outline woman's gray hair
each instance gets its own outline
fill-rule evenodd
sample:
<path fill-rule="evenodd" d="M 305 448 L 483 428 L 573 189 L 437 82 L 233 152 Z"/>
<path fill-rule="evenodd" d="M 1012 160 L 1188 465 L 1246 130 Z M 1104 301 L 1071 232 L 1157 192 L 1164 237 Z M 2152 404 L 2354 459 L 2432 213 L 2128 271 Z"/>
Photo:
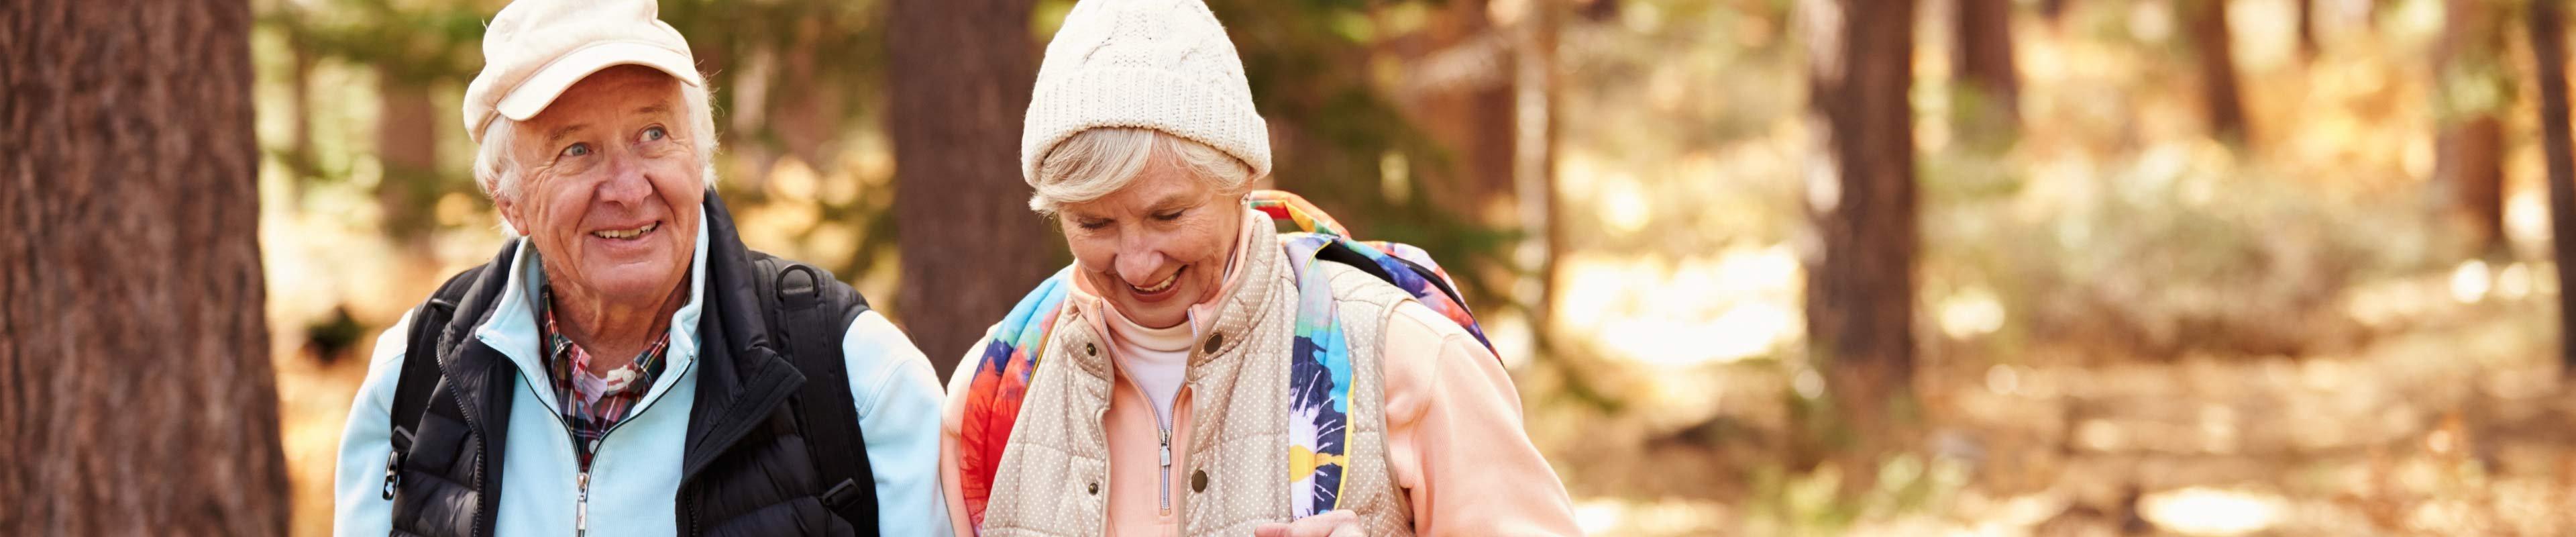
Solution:
<path fill-rule="evenodd" d="M 1083 203 L 1102 198 L 1127 186 L 1157 157 L 1191 172 L 1224 194 L 1241 193 L 1252 178 L 1252 168 L 1236 157 L 1202 143 L 1156 130 L 1143 128 L 1108 127 L 1087 129 L 1058 142 L 1041 161 L 1029 207 L 1042 214 L 1053 215 L 1064 205 Z"/>
<path fill-rule="evenodd" d="M 505 117 L 496 116 L 486 127 L 476 153 L 472 171 L 478 187 L 492 200 L 514 199 L 521 194 L 522 182 L 521 167 L 510 150 L 519 134 L 518 122 Z M 692 141 L 697 155 L 702 159 L 702 179 L 706 187 L 713 187 L 718 181 L 713 157 L 718 145 L 709 92 L 705 85 L 678 84 Z M 504 219 L 500 226 L 509 236 L 522 235 Z"/>

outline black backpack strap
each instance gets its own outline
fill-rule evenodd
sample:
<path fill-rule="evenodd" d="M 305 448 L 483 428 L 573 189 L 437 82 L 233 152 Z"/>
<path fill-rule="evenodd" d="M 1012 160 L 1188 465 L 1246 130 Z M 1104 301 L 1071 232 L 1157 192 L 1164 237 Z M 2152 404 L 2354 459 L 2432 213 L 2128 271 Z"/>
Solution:
<path fill-rule="evenodd" d="M 402 462 L 412 449 L 421 418 L 429 408 L 432 397 L 443 375 L 438 366 L 438 357 L 446 353 L 453 342 L 442 342 L 441 337 L 447 327 L 459 313 L 459 306 L 467 302 L 474 286 L 494 264 L 487 263 L 463 271 L 444 282 L 431 297 L 413 311 L 405 336 L 405 348 L 389 417 L 391 450 L 386 467 L 387 475 L 382 493 L 382 499 L 392 499 L 398 483 Z M 513 240 L 504 245 L 502 261 L 494 262 L 506 267 L 509 254 L 515 251 L 518 241 Z M 460 414 L 462 409 L 443 404 L 442 412 Z"/>
<path fill-rule="evenodd" d="M 848 286 L 838 284 L 829 273 L 812 266 L 764 255 L 756 255 L 764 306 L 768 307 L 773 331 L 794 366 L 807 378 L 793 401 L 799 428 L 825 490 L 818 499 L 861 534 L 872 535 L 876 533 L 876 493 L 841 343 L 850 324 L 869 308 L 864 299 Z"/>

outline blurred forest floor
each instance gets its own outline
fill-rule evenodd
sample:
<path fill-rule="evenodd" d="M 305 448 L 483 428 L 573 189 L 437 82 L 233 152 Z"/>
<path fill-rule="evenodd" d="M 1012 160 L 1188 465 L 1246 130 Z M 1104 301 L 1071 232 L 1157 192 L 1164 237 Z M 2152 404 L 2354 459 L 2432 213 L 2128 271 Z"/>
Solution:
<path fill-rule="evenodd" d="M 1585 529 L 1597 535 L 2549 535 L 2576 524 L 2576 400 L 2560 394 L 2552 275 L 2531 98 L 2504 104 L 2507 255 L 2467 252 L 2432 176 L 2435 77 L 2427 59 L 2441 30 L 2441 1 L 2323 2 L 2317 54 L 2299 53 L 2288 0 L 2229 2 L 2253 136 L 2240 146 L 2209 140 L 2180 27 L 2164 1 L 2079 1 L 2059 20 L 2017 15 L 2024 120 L 2016 135 L 1955 126 L 1977 99 L 1951 91 L 1946 25 L 1927 16 L 1918 37 L 1915 96 L 1925 252 L 1919 267 L 1921 442 L 1873 467 L 1838 467 L 1827 454 L 1851 434 L 1814 421 L 1823 387 L 1801 334 L 1801 193 L 1812 163 L 1805 119 L 1805 59 L 1788 6 L 1762 1 L 1626 1 L 1612 18 L 1564 29 L 1556 188 L 1565 230 L 1550 355 L 1538 356 L 1526 317 L 1480 305 L 1520 385 L 1529 429 L 1574 494 Z M 443 194 L 431 210 L 441 229 L 406 247 L 383 238 L 365 181 L 298 185 L 264 166 L 262 235 L 299 535 L 328 534 L 329 474 L 339 431 L 374 336 L 446 275 L 488 257 L 498 242 L 487 202 L 471 192 Z M 889 261 L 850 259 L 872 224 L 829 208 L 886 204 L 891 163 L 883 133 L 859 132 L 821 167 L 785 156 L 758 180 L 725 179 L 749 245 L 831 266 L 881 267 L 847 275 L 870 297 L 890 297 L 900 278 Z M 372 103 L 364 70 L 315 70 L 319 99 Z M 263 138 L 276 140 L 274 56 L 282 43 L 263 41 Z M 1878 489 L 1855 499 L 1834 488 L 1850 472 L 1875 472 Z M 2508 64 L 2528 67 L 2529 51 L 2515 46 Z M 371 110 L 338 121 L 365 126 Z"/>

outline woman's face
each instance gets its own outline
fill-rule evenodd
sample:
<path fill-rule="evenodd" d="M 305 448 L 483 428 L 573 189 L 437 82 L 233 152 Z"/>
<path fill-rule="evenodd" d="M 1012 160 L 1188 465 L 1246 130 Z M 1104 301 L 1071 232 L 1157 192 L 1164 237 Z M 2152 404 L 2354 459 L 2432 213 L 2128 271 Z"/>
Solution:
<path fill-rule="evenodd" d="M 1077 273 L 1132 322 L 1157 329 L 1185 323 L 1188 307 L 1211 299 L 1218 292 L 1242 226 L 1242 205 L 1237 197 L 1220 191 L 1205 180 L 1163 158 L 1155 158 L 1125 187 L 1099 199 L 1060 207 L 1058 220 L 1077 263 Z"/>

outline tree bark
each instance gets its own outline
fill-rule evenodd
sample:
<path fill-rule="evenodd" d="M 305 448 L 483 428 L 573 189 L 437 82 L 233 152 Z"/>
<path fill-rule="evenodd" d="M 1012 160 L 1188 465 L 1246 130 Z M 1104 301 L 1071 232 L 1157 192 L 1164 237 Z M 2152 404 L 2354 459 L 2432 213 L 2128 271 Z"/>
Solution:
<path fill-rule="evenodd" d="M 898 0 L 892 4 L 890 129 L 896 158 L 896 220 L 902 279 L 894 311 L 944 379 L 967 349 L 1025 293 L 1052 270 L 1062 241 L 1025 205 L 1030 192 L 1019 171 L 1019 138 L 1036 71 L 1028 41 L 1031 0 Z"/>
<path fill-rule="evenodd" d="M 2541 129 L 2552 229 L 2553 256 L 2559 281 L 2576 281 L 2576 153 L 2572 153 L 2576 139 L 2570 132 L 2568 91 L 2565 69 L 2564 33 L 2558 0 L 2533 0 L 2527 20 L 2540 96 L 2539 121 Z M 2576 346 L 2566 343 L 2571 334 L 2576 334 L 2576 292 L 2561 292 L 2559 296 L 2562 376 L 2576 379 Z"/>
<path fill-rule="evenodd" d="M 1909 400 L 1916 346 L 1912 328 L 1916 254 L 1919 247 L 1912 110 L 1909 102 L 1915 2 L 1911 0 L 1803 0 L 1802 6 L 1809 33 L 1810 93 L 1807 125 L 1815 140 L 1804 200 L 1818 247 L 1804 256 L 1806 327 L 1811 353 L 1822 365 L 1827 389 L 1843 424 L 1864 440 L 1853 455 L 1864 458 L 1902 438 L 1891 427 L 1903 424 L 1891 414 Z"/>
<path fill-rule="evenodd" d="M 1556 184 L 1556 114 L 1560 82 L 1557 69 L 1557 54 L 1565 12 L 1565 3 L 1542 1 L 1529 3 L 1530 12 L 1516 25 L 1513 100 L 1513 179 L 1520 222 L 1530 233 L 1516 258 L 1535 281 L 1520 286 L 1535 289 L 1537 295 L 1528 298 L 1535 335 L 1533 342 L 1538 351 L 1554 354 L 1559 348 L 1555 336 L 1561 254 L 1567 249 L 1559 200 L 1553 191 Z"/>
<path fill-rule="evenodd" d="M 2298 50 L 2303 60 L 2313 59 L 2320 51 L 2320 46 L 2315 33 L 2314 0 L 2295 0 L 2295 14 L 2294 23 L 2296 27 Z"/>
<path fill-rule="evenodd" d="M 2018 76 L 2014 42 L 2010 26 L 2011 2 L 2007 0 L 1955 0 L 1954 26 L 1957 45 L 1953 50 L 1961 85 L 1971 90 L 1961 109 L 1963 123 L 1974 137 L 2007 139 L 2018 126 Z"/>
<path fill-rule="evenodd" d="M 1516 94 L 1511 71 L 1495 68 L 1515 65 L 1514 29 L 1497 28 L 1488 15 L 1488 1 L 1464 0 L 1439 6 L 1421 32 L 1384 43 L 1387 51 L 1426 72 L 1411 77 L 1400 95 L 1407 116 L 1450 155 L 1447 169 L 1426 173 L 1418 166 L 1413 174 L 1436 207 L 1493 224 L 1491 208 L 1509 199 L 1514 188 Z M 1469 70 L 1449 68 L 1457 63 L 1473 63 L 1483 68 Z"/>
<path fill-rule="evenodd" d="M 240 0 L 137 1 L 13 0 L 0 6 L 0 131 L 0 242 L 0 409 L 0 487 L 0 535 L 285 534 L 289 493 L 280 440 L 278 406 L 264 316 L 264 286 L 258 246 L 257 146 L 253 129 L 250 5 Z"/>
<path fill-rule="evenodd" d="M 2225 0 L 2181 0 L 2180 6 L 2184 11 L 2184 21 L 2199 59 L 2202 90 L 2212 135 L 2231 144 L 2243 145 L 2252 141 L 2252 134 L 2242 100 L 2238 73 L 2232 54 L 2232 32 Z"/>
<path fill-rule="evenodd" d="M 2504 106 L 2502 85 L 2495 79 L 2500 71 L 2503 27 L 2493 6 L 2482 0 L 2446 0 L 2445 30 L 2436 48 L 2434 63 L 2437 100 L 2436 161 L 2434 183 L 2449 195 L 2448 212 L 2468 224 L 2467 249 L 2472 255 L 2495 256 L 2506 254 L 2502 240 L 2503 133 L 2495 112 Z"/>
<path fill-rule="evenodd" d="M 391 275 L 411 282 L 438 278 L 439 265 L 434 258 L 429 238 L 436 224 L 433 208 L 441 191 L 437 145 L 439 121 L 449 118 L 420 82 L 402 79 L 397 70 L 381 64 L 376 70 L 379 105 L 376 152 L 382 173 L 374 191 L 379 207 L 379 227 L 403 261 L 398 265 L 405 274 Z"/>

